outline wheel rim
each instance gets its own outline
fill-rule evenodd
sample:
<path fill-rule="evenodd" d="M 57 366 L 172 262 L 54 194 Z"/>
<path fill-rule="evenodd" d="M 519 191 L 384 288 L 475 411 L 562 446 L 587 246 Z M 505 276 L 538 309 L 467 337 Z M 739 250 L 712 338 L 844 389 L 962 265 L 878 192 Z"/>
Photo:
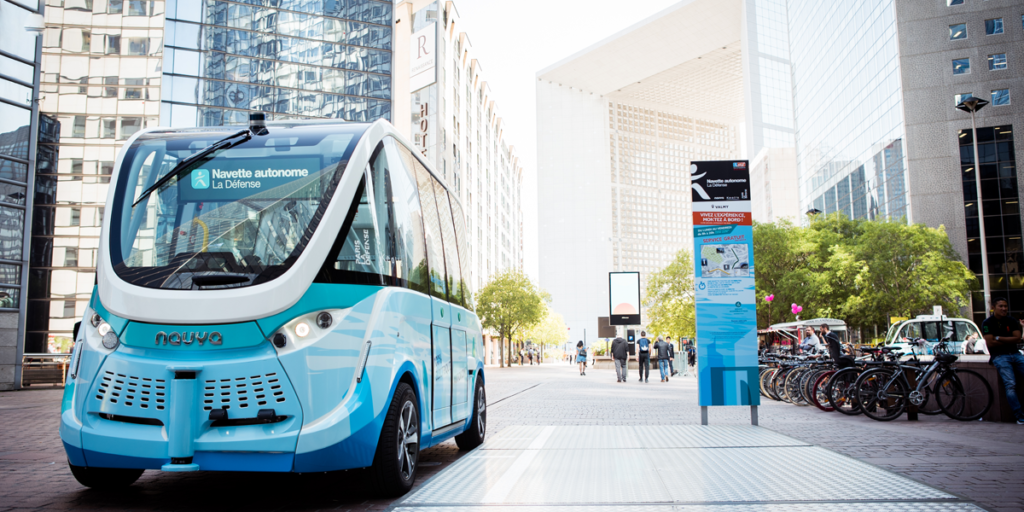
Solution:
<path fill-rule="evenodd" d="M 477 398 L 477 416 L 476 420 L 478 433 L 481 439 L 484 437 L 486 424 L 486 402 L 483 388 L 480 388 Z"/>
<path fill-rule="evenodd" d="M 403 406 L 399 419 L 397 440 L 398 444 L 398 456 L 399 468 L 402 478 L 406 480 L 411 479 L 415 471 L 418 453 L 418 422 L 415 407 L 412 402 L 406 402 Z"/>

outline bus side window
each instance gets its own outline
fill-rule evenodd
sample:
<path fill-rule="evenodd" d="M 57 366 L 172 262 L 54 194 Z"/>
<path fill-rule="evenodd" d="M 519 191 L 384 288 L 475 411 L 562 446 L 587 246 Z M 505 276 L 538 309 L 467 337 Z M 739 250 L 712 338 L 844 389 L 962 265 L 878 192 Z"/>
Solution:
<path fill-rule="evenodd" d="M 365 175 L 359 193 L 355 200 L 357 202 L 356 211 L 350 227 L 344 234 L 341 246 L 334 261 L 334 269 L 342 272 L 341 282 L 380 285 L 384 284 L 384 258 L 382 254 L 383 245 L 373 196 L 372 183 L 368 184 Z M 352 273 L 363 275 L 358 276 Z"/>
<path fill-rule="evenodd" d="M 439 220 L 437 203 L 435 199 L 433 179 L 429 172 L 417 160 L 414 164 L 421 203 L 427 251 L 427 259 L 429 266 L 429 294 L 443 300 L 447 300 L 446 294 L 447 290 L 445 284 L 445 262 L 442 247 L 441 225 Z"/>
<path fill-rule="evenodd" d="M 390 157 L 395 161 L 390 168 L 391 186 L 391 194 L 389 198 L 394 216 L 394 254 L 395 276 L 399 285 L 428 294 L 428 276 L 427 257 L 422 220 L 421 203 L 414 175 L 415 159 L 407 148 L 388 137 L 384 142 Z"/>
<path fill-rule="evenodd" d="M 448 194 L 443 185 L 434 179 L 435 196 L 438 204 L 438 210 L 441 221 L 441 228 L 447 273 L 447 279 L 449 295 L 448 300 L 454 304 L 465 306 L 462 293 L 462 278 L 451 206 Z"/>
<path fill-rule="evenodd" d="M 470 285 L 471 280 L 468 260 L 469 256 L 468 251 L 468 236 L 465 219 L 462 208 L 458 201 L 453 197 L 451 202 L 460 263 L 463 265 L 462 270 L 462 278 L 460 284 L 463 297 L 463 306 L 473 311 L 473 295 Z"/>

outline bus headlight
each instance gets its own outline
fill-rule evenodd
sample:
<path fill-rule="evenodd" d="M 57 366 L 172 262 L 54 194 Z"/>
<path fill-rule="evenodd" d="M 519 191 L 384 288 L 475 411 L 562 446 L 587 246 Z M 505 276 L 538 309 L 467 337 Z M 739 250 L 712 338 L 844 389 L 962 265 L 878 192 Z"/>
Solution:
<path fill-rule="evenodd" d="M 350 311 L 350 309 L 342 309 L 322 310 L 302 315 L 286 323 L 268 338 L 276 348 L 278 353 L 281 354 L 304 348 L 318 341 L 329 333 L 336 320 L 343 319 Z"/>
<path fill-rule="evenodd" d="M 119 339 L 117 335 L 111 330 L 108 324 L 104 323 L 103 325 L 107 326 L 106 332 L 102 337 L 102 345 L 106 348 L 110 350 L 114 350 L 119 344 Z"/>
<path fill-rule="evenodd" d="M 79 335 L 79 340 L 85 342 L 90 350 L 96 350 L 104 354 L 108 354 L 120 346 L 120 341 L 119 337 L 113 326 L 103 319 L 100 315 L 90 308 L 88 308 L 85 313 L 81 328 Z"/>

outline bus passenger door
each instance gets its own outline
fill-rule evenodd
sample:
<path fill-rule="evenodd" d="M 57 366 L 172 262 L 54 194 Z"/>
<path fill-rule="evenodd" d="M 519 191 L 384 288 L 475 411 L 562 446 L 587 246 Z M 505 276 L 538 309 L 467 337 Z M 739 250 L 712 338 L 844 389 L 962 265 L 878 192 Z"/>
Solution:
<path fill-rule="evenodd" d="M 451 308 L 447 302 L 431 297 L 433 313 L 432 338 L 432 354 L 433 358 L 432 369 L 432 410 L 433 430 L 443 427 L 452 423 L 452 367 L 451 320 Z"/>
<path fill-rule="evenodd" d="M 452 408 L 453 420 L 460 420 L 468 417 L 470 413 L 466 410 L 468 390 L 467 377 L 468 366 L 467 361 L 467 333 L 453 326 L 451 331 L 452 381 Z"/>

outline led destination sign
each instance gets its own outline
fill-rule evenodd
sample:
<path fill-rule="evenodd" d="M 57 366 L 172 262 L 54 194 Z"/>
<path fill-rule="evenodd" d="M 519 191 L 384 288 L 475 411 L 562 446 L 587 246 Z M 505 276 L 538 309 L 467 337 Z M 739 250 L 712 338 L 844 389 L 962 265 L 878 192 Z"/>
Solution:
<path fill-rule="evenodd" d="M 288 156 L 284 157 L 241 158 L 217 158 L 192 171 L 177 181 L 181 200 L 221 202 L 232 201 L 253 196 L 263 199 L 273 199 L 288 197 L 292 199 L 319 198 L 320 159 L 313 157 L 299 158 Z M 303 188 L 308 189 L 308 193 L 300 193 Z"/>

